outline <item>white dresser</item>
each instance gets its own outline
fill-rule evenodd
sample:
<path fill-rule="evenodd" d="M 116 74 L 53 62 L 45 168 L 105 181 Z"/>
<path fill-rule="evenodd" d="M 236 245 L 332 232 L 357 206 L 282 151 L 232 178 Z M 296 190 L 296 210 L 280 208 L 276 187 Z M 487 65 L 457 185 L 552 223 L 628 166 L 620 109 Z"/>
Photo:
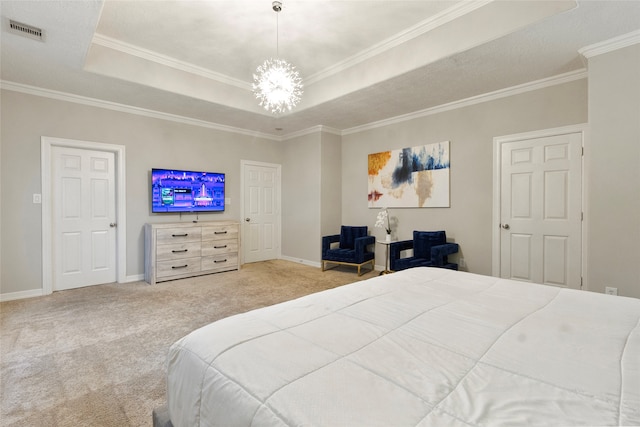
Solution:
<path fill-rule="evenodd" d="M 197 222 L 145 224 L 145 280 L 150 284 L 165 281 L 213 273 L 239 269 L 239 224 L 234 221 L 204 221 Z"/>

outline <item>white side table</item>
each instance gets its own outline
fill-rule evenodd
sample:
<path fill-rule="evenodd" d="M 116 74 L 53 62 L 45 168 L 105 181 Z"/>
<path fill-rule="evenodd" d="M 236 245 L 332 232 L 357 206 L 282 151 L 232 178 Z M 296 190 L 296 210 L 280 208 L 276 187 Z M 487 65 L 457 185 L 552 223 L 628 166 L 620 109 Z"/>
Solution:
<path fill-rule="evenodd" d="M 391 273 L 393 272 L 389 270 L 389 246 L 390 244 L 395 242 L 396 241 L 377 240 L 376 243 L 383 245 L 386 247 L 385 260 L 385 270 L 384 270 L 379 274 L 382 275 Z"/>

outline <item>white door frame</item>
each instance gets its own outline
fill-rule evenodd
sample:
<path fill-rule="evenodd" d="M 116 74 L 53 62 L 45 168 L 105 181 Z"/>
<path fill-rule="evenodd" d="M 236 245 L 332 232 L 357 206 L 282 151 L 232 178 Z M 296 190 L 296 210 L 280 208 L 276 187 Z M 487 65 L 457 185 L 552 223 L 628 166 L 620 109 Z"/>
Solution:
<path fill-rule="evenodd" d="M 585 177 L 587 174 L 585 168 L 585 156 L 588 152 L 587 124 L 580 124 L 503 136 L 494 137 L 493 142 L 493 207 L 492 230 L 492 276 L 500 277 L 501 266 L 500 265 L 500 254 L 501 246 L 500 237 L 501 187 L 500 182 L 501 178 L 502 148 L 502 144 L 518 141 L 574 133 L 582 133 L 584 154 L 582 157 L 582 175 L 581 179 L 582 185 L 582 212 L 584 212 L 584 207 L 587 206 L 586 199 L 588 192 L 586 188 L 587 183 Z M 582 258 L 581 260 L 582 290 L 588 290 L 585 263 L 587 257 L 586 248 L 586 232 L 587 228 L 586 224 L 587 218 L 584 217 L 582 223 Z"/>
<path fill-rule="evenodd" d="M 118 283 L 126 282 L 126 212 L 125 147 L 120 145 L 42 136 L 41 141 L 42 232 L 42 292 L 44 296 L 53 293 L 53 271 L 52 206 L 51 202 L 52 190 L 52 172 L 51 157 L 52 147 L 62 147 L 110 152 L 114 152 L 116 168 L 115 174 L 116 184 L 116 220 L 117 224 L 116 231 L 116 275 Z"/>
<path fill-rule="evenodd" d="M 241 160 L 241 196 L 241 208 L 240 229 L 243 230 L 246 216 L 245 213 L 245 170 L 246 166 L 250 165 L 274 168 L 277 169 L 276 191 L 277 195 L 277 206 L 276 206 L 278 214 L 278 238 L 277 259 L 280 259 L 282 255 L 282 211 L 281 207 L 282 203 L 282 189 L 281 172 L 282 166 L 279 164 L 268 163 L 256 161 L 245 160 Z M 240 252 L 240 265 L 244 264 L 244 245 L 240 244 L 243 248 Z"/>

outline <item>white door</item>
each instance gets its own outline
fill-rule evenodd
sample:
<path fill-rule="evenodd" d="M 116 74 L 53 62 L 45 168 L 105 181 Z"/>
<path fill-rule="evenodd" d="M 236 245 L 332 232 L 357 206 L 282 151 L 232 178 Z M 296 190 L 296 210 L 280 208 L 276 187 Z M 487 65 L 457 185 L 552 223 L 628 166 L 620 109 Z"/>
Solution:
<path fill-rule="evenodd" d="M 261 163 L 242 162 L 243 182 L 243 211 L 244 215 L 242 235 L 242 242 L 244 262 L 254 262 L 280 258 L 280 166 Z"/>
<path fill-rule="evenodd" d="M 116 239 L 115 158 L 114 153 L 64 147 L 52 147 L 52 163 L 53 261 L 54 271 L 53 290 L 61 290 L 112 282 L 116 282 Z"/>
<path fill-rule="evenodd" d="M 582 233 L 582 133 L 567 134 L 503 143 L 501 147 L 500 277 L 579 289 L 581 285 Z"/>

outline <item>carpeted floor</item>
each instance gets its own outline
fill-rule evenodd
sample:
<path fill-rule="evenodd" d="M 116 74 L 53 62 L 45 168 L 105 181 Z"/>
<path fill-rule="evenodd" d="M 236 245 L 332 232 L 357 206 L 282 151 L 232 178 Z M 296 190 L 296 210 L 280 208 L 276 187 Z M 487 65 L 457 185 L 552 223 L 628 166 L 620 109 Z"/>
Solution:
<path fill-rule="evenodd" d="M 173 342 L 195 329 L 218 319 L 377 275 L 374 271 L 358 277 L 353 268 L 340 268 L 324 272 L 320 269 L 282 260 L 245 264 L 241 270 L 163 283 L 151 286 L 143 282 L 101 285 L 54 293 L 50 296 L 0 303 L 0 426 L 150 426 L 152 409 L 165 403 L 165 389 L 164 365 L 167 349 Z"/>

